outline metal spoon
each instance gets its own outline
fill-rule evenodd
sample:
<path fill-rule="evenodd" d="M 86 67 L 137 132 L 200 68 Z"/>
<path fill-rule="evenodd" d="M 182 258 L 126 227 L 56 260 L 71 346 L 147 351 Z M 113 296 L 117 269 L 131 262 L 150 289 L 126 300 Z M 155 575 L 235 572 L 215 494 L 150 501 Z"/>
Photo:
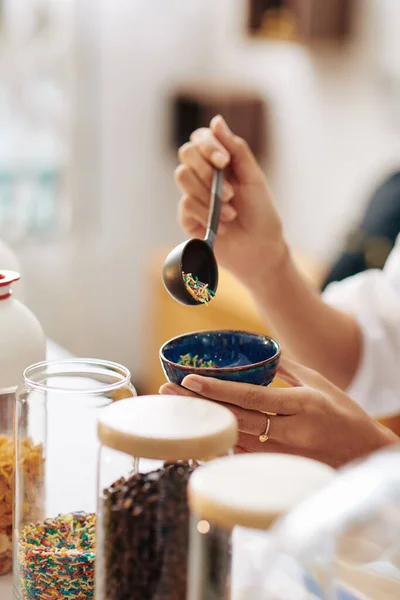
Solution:
<path fill-rule="evenodd" d="M 202 304 L 191 295 L 187 289 L 181 272 L 190 273 L 203 283 L 208 284 L 208 288 L 215 293 L 218 285 L 218 268 L 213 250 L 219 223 L 221 207 L 221 197 L 223 178 L 223 171 L 215 169 L 212 184 L 209 218 L 206 233 L 204 240 L 198 239 L 187 240 L 176 247 L 169 253 L 163 265 L 162 276 L 165 287 L 171 296 L 177 301 L 186 305 L 197 305 Z"/>

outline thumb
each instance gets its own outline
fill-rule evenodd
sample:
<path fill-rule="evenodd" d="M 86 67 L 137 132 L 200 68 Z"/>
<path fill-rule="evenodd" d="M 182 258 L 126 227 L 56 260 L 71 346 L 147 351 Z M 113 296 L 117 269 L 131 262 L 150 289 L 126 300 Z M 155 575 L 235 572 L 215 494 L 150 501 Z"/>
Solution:
<path fill-rule="evenodd" d="M 251 184 L 258 183 L 263 178 L 263 174 L 259 165 L 248 145 L 246 141 L 232 132 L 224 119 L 221 115 L 218 115 L 211 120 L 210 127 L 212 132 L 215 136 L 223 145 L 227 149 L 231 156 L 230 165 L 236 178 L 240 183 L 247 184 Z"/>

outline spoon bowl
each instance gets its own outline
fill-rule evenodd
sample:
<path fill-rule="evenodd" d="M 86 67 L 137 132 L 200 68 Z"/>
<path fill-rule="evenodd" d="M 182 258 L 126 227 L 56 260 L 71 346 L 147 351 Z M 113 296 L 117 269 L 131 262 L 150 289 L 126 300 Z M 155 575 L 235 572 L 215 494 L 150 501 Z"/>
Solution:
<path fill-rule="evenodd" d="M 185 305 L 192 306 L 203 304 L 190 294 L 183 279 L 183 273 L 190 274 L 209 287 L 211 291 L 215 293 L 218 285 L 218 268 L 213 249 L 219 223 L 221 204 L 221 196 L 223 177 L 223 171 L 214 169 L 209 219 L 205 239 L 193 239 L 185 241 L 174 248 L 168 255 L 163 265 L 162 276 L 165 287 L 171 296 L 177 301 Z"/>
<path fill-rule="evenodd" d="M 209 289 L 215 292 L 218 284 L 218 269 L 216 260 L 212 249 L 206 241 L 199 239 L 191 239 L 180 244 L 171 251 L 164 262 L 162 273 L 164 284 L 172 297 L 177 301 L 183 304 L 195 306 L 201 304 L 188 291 L 182 276 L 183 272 L 192 274 L 197 276 L 200 281 L 208 284 Z"/>

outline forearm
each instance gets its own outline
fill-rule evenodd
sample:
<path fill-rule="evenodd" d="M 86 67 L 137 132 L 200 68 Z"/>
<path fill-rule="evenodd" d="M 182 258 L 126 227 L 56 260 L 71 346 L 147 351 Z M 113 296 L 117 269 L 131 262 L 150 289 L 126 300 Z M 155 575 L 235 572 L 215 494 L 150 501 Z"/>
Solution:
<path fill-rule="evenodd" d="M 267 271 L 255 281 L 247 280 L 247 284 L 260 310 L 285 350 L 295 359 L 305 365 L 318 371 L 342 389 L 346 389 L 351 382 L 359 364 L 361 349 L 361 333 L 358 325 L 354 318 L 324 303 L 319 293 L 308 284 L 296 268 L 287 249 L 285 251 L 279 265 Z"/>
<path fill-rule="evenodd" d="M 378 429 L 378 434 L 379 440 L 378 438 L 376 450 L 378 450 L 387 446 L 400 444 L 400 438 L 390 429 L 381 423 L 377 423 Z"/>

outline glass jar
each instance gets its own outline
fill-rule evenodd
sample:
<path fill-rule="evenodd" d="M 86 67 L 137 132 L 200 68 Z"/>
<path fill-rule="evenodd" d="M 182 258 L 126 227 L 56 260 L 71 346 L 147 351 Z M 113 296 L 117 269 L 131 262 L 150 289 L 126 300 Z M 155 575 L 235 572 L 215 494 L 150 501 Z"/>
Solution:
<path fill-rule="evenodd" d="M 16 495 L 14 521 L 14 600 L 46 600 L 50 598 L 82 600 L 93 598 L 94 590 L 95 529 L 97 493 L 96 477 L 98 448 L 97 432 L 97 419 L 106 406 L 120 399 L 134 397 L 136 393 L 130 382 L 130 372 L 124 367 L 115 363 L 96 360 L 77 359 L 37 364 L 25 369 L 23 385 L 17 390 L 15 428 L 16 450 Z"/>
<path fill-rule="evenodd" d="M 335 470 L 320 463 L 306 458 L 276 454 L 243 454 L 219 459 L 198 469 L 193 475 L 189 483 L 188 493 L 191 515 L 188 600 L 260 600 L 254 594 L 252 578 L 243 566 L 243 559 L 252 549 L 256 531 L 267 531 L 275 520 L 317 490 L 327 485 L 335 475 Z"/>
<path fill-rule="evenodd" d="M 258 600 L 290 600 L 294 597 L 303 598 L 307 592 L 311 598 L 319 600 L 393 600 L 400 597 L 400 450 L 397 445 L 340 470 L 331 485 L 315 495 L 290 513 L 276 525 L 271 535 L 275 549 L 274 563 L 268 573 L 257 568 L 252 569 L 259 593 Z M 258 546 L 258 557 L 252 556 L 252 564 L 263 562 L 268 551 L 265 540 Z M 276 593 L 276 580 L 286 579 L 286 588 Z M 300 590 L 302 594 L 293 595 L 293 589 Z"/>
<path fill-rule="evenodd" d="M 14 494 L 14 451 L 13 428 L 13 422 L 15 395 L 15 388 L 5 388 L 0 390 L 0 575 L 4 575 L 12 571 L 12 517 Z"/>
<path fill-rule="evenodd" d="M 189 513 L 187 505 L 187 482 L 199 463 L 229 453 L 237 441 L 237 423 L 232 413 L 224 407 L 204 400 L 173 395 L 140 397 L 132 401 L 123 401 L 103 411 L 99 420 L 99 438 L 102 445 L 99 463 L 99 494 L 96 578 L 96 600 L 184 600 L 186 592 L 189 525 Z"/>
<path fill-rule="evenodd" d="M 19 301 L 12 295 L 12 286 L 21 278 L 17 272 L 0 270 L 0 576 L 10 572 L 12 565 L 12 517 L 14 498 L 14 415 L 15 393 L 23 371 L 28 365 L 45 359 L 46 343 L 43 331 L 35 316 Z M 32 455 L 28 444 L 23 449 L 24 460 L 27 468 L 27 479 L 26 484 L 29 488 L 31 484 L 30 476 Z"/>

